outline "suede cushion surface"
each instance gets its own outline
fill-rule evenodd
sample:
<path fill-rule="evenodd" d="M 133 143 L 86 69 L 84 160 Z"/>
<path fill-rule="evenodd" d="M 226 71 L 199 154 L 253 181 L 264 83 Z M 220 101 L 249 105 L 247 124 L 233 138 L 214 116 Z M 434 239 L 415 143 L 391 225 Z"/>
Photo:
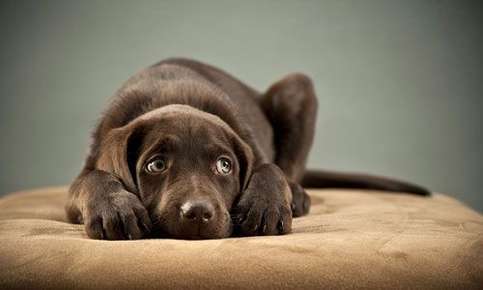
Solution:
<path fill-rule="evenodd" d="M 74 225 L 66 222 L 63 208 L 67 188 L 46 188 L 10 194 L 0 199 L 0 289 L 25 288 L 31 289 L 52 288 L 70 289 L 75 288 L 111 289 L 134 288 L 140 289 L 189 288 L 245 288 L 249 289 L 278 288 L 367 288 L 474 289 L 483 287 L 483 216 L 453 199 L 440 193 L 428 198 L 400 194 L 352 190 L 309 190 L 313 205 L 308 216 L 294 219 L 292 233 L 284 236 L 255 237 L 192 241 L 168 239 L 155 239 L 131 241 L 102 241 L 88 239 L 82 225 Z"/>

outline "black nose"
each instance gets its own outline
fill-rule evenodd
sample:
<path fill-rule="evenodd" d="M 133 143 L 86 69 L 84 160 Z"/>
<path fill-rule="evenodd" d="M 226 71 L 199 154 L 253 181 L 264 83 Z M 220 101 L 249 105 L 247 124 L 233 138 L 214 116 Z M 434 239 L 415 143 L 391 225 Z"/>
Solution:
<path fill-rule="evenodd" d="M 210 202 L 202 200 L 195 201 L 188 201 L 183 204 L 180 208 L 181 217 L 186 220 L 191 222 L 202 223 L 207 223 L 213 218 L 214 214 L 214 207 Z"/>

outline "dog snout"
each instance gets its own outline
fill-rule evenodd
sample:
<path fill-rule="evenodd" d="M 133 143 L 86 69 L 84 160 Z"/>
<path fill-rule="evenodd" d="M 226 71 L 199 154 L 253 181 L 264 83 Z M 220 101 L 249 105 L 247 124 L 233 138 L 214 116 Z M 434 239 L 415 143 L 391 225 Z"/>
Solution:
<path fill-rule="evenodd" d="M 203 222 L 204 224 L 208 223 L 213 219 L 215 215 L 215 211 L 214 207 L 211 202 L 204 200 L 195 200 L 191 201 L 186 201 L 180 208 L 180 212 L 181 218 L 185 221 L 198 224 Z"/>

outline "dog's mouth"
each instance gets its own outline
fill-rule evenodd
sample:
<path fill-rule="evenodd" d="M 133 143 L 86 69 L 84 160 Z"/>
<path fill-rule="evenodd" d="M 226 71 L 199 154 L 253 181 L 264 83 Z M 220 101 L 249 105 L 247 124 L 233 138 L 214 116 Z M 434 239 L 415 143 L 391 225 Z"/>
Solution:
<path fill-rule="evenodd" d="M 214 222 L 209 225 L 194 227 L 188 227 L 175 218 L 167 218 L 158 214 L 153 214 L 151 218 L 153 225 L 152 230 L 149 236 L 151 238 L 173 239 L 192 240 L 219 239 L 231 236 L 233 231 L 233 225 L 230 217 Z"/>

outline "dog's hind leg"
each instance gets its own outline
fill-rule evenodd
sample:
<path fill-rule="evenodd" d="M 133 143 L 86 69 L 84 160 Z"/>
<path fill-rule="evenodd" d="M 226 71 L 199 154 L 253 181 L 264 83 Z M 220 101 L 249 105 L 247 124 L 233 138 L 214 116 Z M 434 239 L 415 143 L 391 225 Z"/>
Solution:
<path fill-rule="evenodd" d="M 294 217 L 307 213 L 309 200 L 301 185 L 319 188 L 354 188 L 380 190 L 394 192 L 403 192 L 426 196 L 431 194 L 429 190 L 418 185 L 383 177 L 361 174 L 345 173 L 326 171 L 306 171 L 305 167 L 308 154 L 313 141 L 317 108 L 317 102 L 312 83 L 308 77 L 300 74 L 292 74 L 271 86 L 264 96 L 261 103 L 265 113 L 271 122 L 274 131 L 275 157 L 275 163 L 282 169 L 288 180 L 292 191 L 293 199 L 292 205 Z"/>
<path fill-rule="evenodd" d="M 292 210 L 294 216 L 300 216 L 308 213 L 310 205 L 310 199 L 301 186 L 300 182 L 304 174 L 308 155 L 313 142 L 317 110 L 317 101 L 312 82 L 308 77 L 302 74 L 291 74 L 272 85 L 264 95 L 261 103 L 264 111 L 271 123 L 274 131 L 275 157 L 275 164 L 279 166 L 286 176 L 293 194 Z"/>

